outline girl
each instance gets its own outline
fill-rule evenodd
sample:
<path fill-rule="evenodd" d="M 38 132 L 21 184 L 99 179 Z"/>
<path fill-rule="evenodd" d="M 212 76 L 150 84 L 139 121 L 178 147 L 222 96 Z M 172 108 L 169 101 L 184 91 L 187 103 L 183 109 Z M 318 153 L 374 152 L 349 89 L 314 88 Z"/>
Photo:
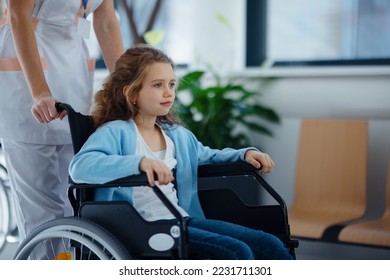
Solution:
<path fill-rule="evenodd" d="M 112 180 L 142 172 L 146 172 L 150 186 L 158 186 L 174 204 L 187 221 L 189 240 L 189 251 L 211 259 L 291 259 L 290 254 L 279 239 L 270 234 L 225 222 L 205 219 L 197 195 L 197 169 L 199 164 L 230 162 L 245 160 L 263 172 L 270 172 L 274 166 L 272 159 L 266 154 L 252 148 L 237 150 L 229 148 L 218 150 L 203 146 L 190 131 L 183 127 L 171 111 L 175 98 L 175 84 L 174 65 L 171 59 L 161 51 L 146 45 L 139 45 L 127 50 L 118 60 L 114 71 L 105 82 L 102 89 L 96 94 L 95 105 L 92 115 L 97 129 L 91 136 L 80 151 L 73 159 L 69 169 L 71 178 L 77 183 L 104 183 Z M 151 187 L 96 189 L 96 200 L 129 200 L 145 220 L 152 221 L 162 219 L 174 219 L 172 215 L 153 193 Z M 173 176 L 172 169 L 176 169 L 175 179 Z M 172 183 L 174 179 L 177 184 L 176 189 Z M 158 178 L 155 183 L 154 172 Z"/>

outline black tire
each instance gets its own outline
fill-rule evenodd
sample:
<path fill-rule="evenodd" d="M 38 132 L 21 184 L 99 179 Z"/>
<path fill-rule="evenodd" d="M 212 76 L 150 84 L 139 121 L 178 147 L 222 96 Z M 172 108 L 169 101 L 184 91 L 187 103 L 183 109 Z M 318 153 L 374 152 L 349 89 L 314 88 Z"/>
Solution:
<path fill-rule="evenodd" d="M 102 227 L 88 220 L 76 217 L 67 217 L 49 221 L 41 225 L 25 238 L 16 251 L 14 259 L 18 260 L 37 259 L 53 259 L 61 253 L 70 255 L 71 259 L 82 260 L 86 259 L 119 260 L 132 259 L 132 257 L 120 242 L 110 233 Z M 36 254 L 37 249 L 41 253 L 38 258 Z M 57 250 L 54 249 L 53 242 L 57 246 Z"/>

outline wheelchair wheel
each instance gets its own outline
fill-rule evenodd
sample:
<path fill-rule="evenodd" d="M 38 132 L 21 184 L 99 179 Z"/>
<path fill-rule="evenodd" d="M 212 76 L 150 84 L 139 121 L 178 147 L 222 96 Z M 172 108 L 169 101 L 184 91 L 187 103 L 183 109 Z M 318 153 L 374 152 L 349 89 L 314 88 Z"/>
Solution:
<path fill-rule="evenodd" d="M 41 225 L 29 235 L 24 240 L 16 251 L 14 259 L 19 260 L 35 259 L 52 260 L 63 260 L 67 259 L 72 260 L 119 260 L 132 259 L 129 253 L 119 241 L 110 233 L 102 227 L 90 221 L 76 217 L 67 217 L 49 221 Z"/>
<path fill-rule="evenodd" d="M 3 248 L 4 248 L 10 228 L 10 222 L 11 224 L 10 217 L 11 215 L 10 202 L 7 188 L 9 187 L 7 184 L 7 174 L 6 170 L 4 166 L 0 164 L 0 253 Z"/>

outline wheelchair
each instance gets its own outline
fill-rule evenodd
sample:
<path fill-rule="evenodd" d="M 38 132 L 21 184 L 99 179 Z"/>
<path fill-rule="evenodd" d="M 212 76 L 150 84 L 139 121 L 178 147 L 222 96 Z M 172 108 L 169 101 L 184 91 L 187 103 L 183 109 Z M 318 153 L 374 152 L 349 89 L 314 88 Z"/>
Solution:
<path fill-rule="evenodd" d="M 98 259 L 105 260 L 150 259 L 197 259 L 202 258 L 189 253 L 187 246 L 187 227 L 184 219 L 158 187 L 152 188 L 155 194 L 170 211 L 176 219 L 150 222 L 145 221 L 129 203 L 124 201 L 93 201 L 93 191 L 97 188 L 120 187 L 134 187 L 148 184 L 146 174 L 141 174 L 123 178 L 104 184 L 77 184 L 69 180 L 68 196 L 74 211 L 74 216 L 56 219 L 42 224 L 23 240 L 16 252 L 14 259 L 35 259 L 38 255 L 40 259 L 74 259 L 81 260 Z M 231 222 L 267 232 L 275 235 L 282 241 L 294 259 L 298 241 L 291 239 L 286 204 L 282 198 L 260 175 L 257 170 L 247 163 L 242 162 L 198 166 L 198 195 L 206 218 L 222 220 Z M 65 103 L 57 103 L 57 111 L 67 110 L 74 152 L 78 152 L 93 130 L 92 120 L 90 116 L 81 114 Z"/>
<path fill-rule="evenodd" d="M 3 163 L 3 160 L 1 152 L 1 144 L 0 146 L 0 252 L 3 250 L 7 243 L 13 243 L 17 242 L 18 238 L 18 232 L 13 209 L 13 203 L 11 199 L 11 195 L 10 184 L 6 167 Z"/>

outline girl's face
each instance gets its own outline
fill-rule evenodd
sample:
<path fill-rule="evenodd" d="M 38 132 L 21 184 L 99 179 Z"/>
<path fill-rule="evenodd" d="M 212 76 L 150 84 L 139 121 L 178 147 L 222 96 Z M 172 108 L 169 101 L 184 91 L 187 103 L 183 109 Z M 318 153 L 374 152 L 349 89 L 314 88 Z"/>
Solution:
<path fill-rule="evenodd" d="M 148 72 L 143 81 L 141 90 L 136 101 L 138 109 L 144 119 L 151 118 L 155 118 L 159 116 L 163 116 L 168 114 L 175 100 L 175 86 L 176 80 L 172 66 L 168 63 L 153 63 L 150 67 Z"/>

